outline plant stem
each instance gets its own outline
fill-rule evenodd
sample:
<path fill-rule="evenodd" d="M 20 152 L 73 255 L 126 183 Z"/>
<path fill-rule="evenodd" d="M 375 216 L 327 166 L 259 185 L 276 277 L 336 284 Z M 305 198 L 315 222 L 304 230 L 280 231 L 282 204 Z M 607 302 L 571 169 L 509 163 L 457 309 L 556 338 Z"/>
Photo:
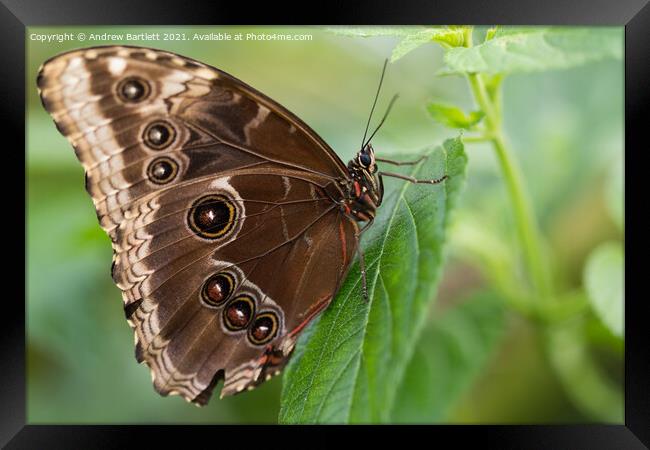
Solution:
<path fill-rule="evenodd" d="M 541 297 L 547 299 L 552 293 L 547 270 L 540 240 L 539 232 L 533 210 L 522 179 L 520 168 L 505 143 L 501 130 L 497 130 L 492 140 L 513 206 L 519 238 L 521 242 L 529 272 L 537 294 Z"/>
<path fill-rule="evenodd" d="M 553 295 L 549 274 L 541 243 L 540 235 L 531 203 L 524 184 L 521 170 L 513 154 L 507 146 L 502 129 L 501 106 L 492 100 L 488 94 L 481 74 L 471 73 L 467 76 L 475 101 L 485 114 L 486 134 L 494 147 L 512 205 L 518 235 L 522 248 L 526 265 L 534 290 L 534 296 L 537 300 L 546 299 Z M 469 47 L 472 45 L 472 30 L 468 29 L 465 45 Z M 498 102 L 500 98 L 500 92 L 494 98 Z"/>

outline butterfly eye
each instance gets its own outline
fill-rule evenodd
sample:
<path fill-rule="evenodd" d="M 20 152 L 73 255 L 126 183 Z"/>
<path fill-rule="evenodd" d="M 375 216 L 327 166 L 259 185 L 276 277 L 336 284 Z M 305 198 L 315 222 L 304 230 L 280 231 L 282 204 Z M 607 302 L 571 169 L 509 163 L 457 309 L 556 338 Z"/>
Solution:
<path fill-rule="evenodd" d="M 137 77 L 131 77 L 123 80 L 119 83 L 116 90 L 119 97 L 123 102 L 132 103 L 136 103 L 145 100 L 148 96 L 150 92 L 149 84 L 144 80 Z"/>
<path fill-rule="evenodd" d="M 167 147 L 174 141 L 176 134 L 175 130 L 169 123 L 162 121 L 158 121 L 152 123 L 147 126 L 143 134 L 143 140 L 147 146 L 155 150 L 159 150 Z"/>
<path fill-rule="evenodd" d="M 253 299 L 246 295 L 242 295 L 237 297 L 229 304 L 224 309 L 223 315 L 226 328 L 232 331 L 238 331 L 247 327 L 253 317 L 255 310 L 255 305 Z"/>
<path fill-rule="evenodd" d="M 149 180 L 157 184 L 166 184 L 174 179 L 178 171 L 178 164 L 170 158 L 163 157 L 155 159 L 149 166 L 147 172 Z"/>
<path fill-rule="evenodd" d="M 251 342 L 257 345 L 262 345 L 272 340 L 277 333 L 278 325 L 278 320 L 276 315 L 270 311 L 257 316 L 249 331 L 249 338 Z"/>
<path fill-rule="evenodd" d="M 206 305 L 216 307 L 220 305 L 227 300 L 234 290 L 234 279 L 228 272 L 214 274 L 205 282 L 201 291 L 201 298 Z"/>
<path fill-rule="evenodd" d="M 359 153 L 359 161 L 361 165 L 367 168 L 368 167 L 372 164 L 372 159 L 369 153 L 363 151 Z"/>

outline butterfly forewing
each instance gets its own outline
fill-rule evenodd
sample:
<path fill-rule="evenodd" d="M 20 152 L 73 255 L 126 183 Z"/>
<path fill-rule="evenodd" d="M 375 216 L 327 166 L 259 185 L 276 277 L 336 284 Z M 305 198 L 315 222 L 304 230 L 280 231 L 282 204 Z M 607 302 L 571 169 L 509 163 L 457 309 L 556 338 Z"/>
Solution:
<path fill-rule="evenodd" d="M 196 403 L 206 403 L 218 378 L 225 377 L 223 396 L 254 386 L 286 364 L 299 330 L 330 302 L 349 267 L 356 248 L 355 223 L 341 214 L 335 199 L 341 196 L 340 180 L 346 178 L 346 166 L 314 132 L 283 107 L 231 76 L 206 65 L 170 53 L 134 47 L 103 47 L 75 51 L 53 58 L 44 64 L 37 78 L 42 101 L 61 132 L 69 139 L 86 171 L 86 188 L 91 195 L 101 224 L 113 241 L 114 255 L 112 276 L 123 292 L 126 315 L 136 334 L 136 357 L 150 366 L 156 389 L 162 394 L 177 393 Z"/>

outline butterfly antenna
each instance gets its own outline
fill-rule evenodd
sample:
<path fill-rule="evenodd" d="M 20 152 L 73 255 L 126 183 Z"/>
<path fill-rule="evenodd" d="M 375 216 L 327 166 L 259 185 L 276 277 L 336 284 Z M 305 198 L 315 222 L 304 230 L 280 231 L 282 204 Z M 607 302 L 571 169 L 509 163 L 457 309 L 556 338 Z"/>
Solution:
<path fill-rule="evenodd" d="M 388 115 L 391 110 L 393 105 L 397 99 L 399 94 L 395 94 L 392 98 L 386 111 L 383 117 L 378 125 L 367 141 L 362 144 L 362 148 L 364 148 L 367 143 L 371 141 L 374 136 L 381 127 L 385 121 Z"/>
<path fill-rule="evenodd" d="M 380 91 L 382 86 L 385 73 L 387 67 L 388 59 L 385 59 L 380 79 L 376 94 L 373 103 L 367 123 L 362 141 L 362 149 L 363 149 L 369 127 L 374 110 L 379 96 Z"/>

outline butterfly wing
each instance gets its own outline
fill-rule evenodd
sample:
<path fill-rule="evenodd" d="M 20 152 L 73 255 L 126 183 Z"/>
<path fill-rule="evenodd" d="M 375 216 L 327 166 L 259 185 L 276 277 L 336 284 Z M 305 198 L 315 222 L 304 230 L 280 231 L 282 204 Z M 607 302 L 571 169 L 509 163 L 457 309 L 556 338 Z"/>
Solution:
<path fill-rule="evenodd" d="M 340 179 L 348 175 L 345 166 L 327 145 L 298 118 L 267 97 L 222 71 L 171 53 L 135 47 L 100 47 L 69 52 L 46 62 L 39 73 L 38 84 L 44 106 L 53 117 L 58 129 L 69 139 L 86 171 L 86 187 L 93 199 L 100 223 L 110 236 L 114 247 L 113 278 L 122 290 L 126 314 L 136 333 L 136 357 L 150 366 L 156 389 L 163 394 L 178 393 L 197 403 L 206 403 L 217 379 L 225 375 L 224 396 L 258 384 L 268 373 L 283 366 L 303 325 L 329 303 L 345 273 L 355 249 L 355 224 L 342 216 L 332 199 L 341 197 Z M 260 313 L 268 313 L 262 324 L 265 331 L 277 327 L 271 339 L 256 340 L 251 331 L 260 329 Z M 246 326 L 228 329 L 229 318 L 236 322 L 250 312 Z M 229 296 L 217 303 L 209 296 L 220 290 Z M 230 308 L 237 298 L 241 307 Z"/>
<path fill-rule="evenodd" d="M 181 186 L 173 192 L 164 192 L 151 203 L 153 211 L 137 221 L 126 222 L 143 233 L 138 246 L 117 253 L 116 272 L 120 273 L 119 284 L 138 305 L 129 317 L 137 336 L 137 358 L 151 366 L 156 389 L 163 394 L 179 393 L 189 400 L 201 403 L 206 401 L 216 381 L 225 375 L 223 395 L 232 394 L 259 383 L 282 367 L 293 348 L 297 334 L 314 315 L 328 305 L 345 275 L 356 242 L 346 237 L 354 231 L 351 222 L 338 213 L 337 207 L 310 182 L 282 175 L 252 171 Z M 219 227 L 233 226 L 221 239 L 208 243 L 186 225 L 196 199 L 214 196 L 227 197 L 235 210 L 232 221 L 220 222 Z M 227 309 L 243 295 L 252 301 L 251 319 L 241 328 L 229 327 Z M 211 301 L 207 288 L 211 277 L 225 275 L 232 279 L 232 292 L 220 303 Z M 251 335 L 256 317 L 274 316 L 268 337 L 256 340 Z M 133 235 L 128 225 L 124 232 Z M 125 235 L 120 241 L 129 241 Z"/>
<path fill-rule="evenodd" d="M 230 75 L 209 66 L 171 53 L 135 47 L 98 47 L 75 51 L 55 57 L 44 64 L 38 76 L 39 91 L 46 110 L 51 113 L 59 130 L 69 139 L 86 170 L 88 190 L 93 197 L 102 225 L 109 233 L 123 218 L 124 210 L 150 192 L 174 185 L 175 181 L 214 175 L 222 171 L 264 163 L 301 170 L 334 179 L 347 176 L 346 167 L 328 146 L 306 125 L 283 107 Z M 164 156 L 173 158 L 174 178 L 159 185 L 151 184 L 146 170 L 153 161 Z"/>

